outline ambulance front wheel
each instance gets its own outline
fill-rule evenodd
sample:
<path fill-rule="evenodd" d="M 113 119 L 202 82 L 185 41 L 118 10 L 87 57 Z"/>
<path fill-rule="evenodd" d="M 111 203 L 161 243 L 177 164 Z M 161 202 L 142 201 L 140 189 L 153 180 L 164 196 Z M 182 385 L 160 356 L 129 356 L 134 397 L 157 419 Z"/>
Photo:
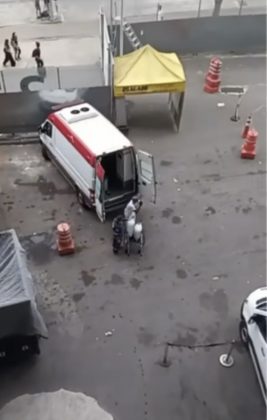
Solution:
<path fill-rule="evenodd" d="M 49 161 L 50 160 L 47 149 L 43 144 L 42 147 L 42 155 L 46 161 Z"/>
<path fill-rule="evenodd" d="M 82 208 L 88 208 L 84 194 L 77 188 L 76 189 L 77 199 Z"/>

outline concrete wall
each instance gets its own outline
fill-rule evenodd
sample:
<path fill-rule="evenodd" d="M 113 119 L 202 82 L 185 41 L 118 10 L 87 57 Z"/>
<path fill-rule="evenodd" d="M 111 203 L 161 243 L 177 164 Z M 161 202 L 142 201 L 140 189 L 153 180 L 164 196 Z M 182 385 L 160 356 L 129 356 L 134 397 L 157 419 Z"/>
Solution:
<path fill-rule="evenodd" d="M 75 89 L 67 91 L 62 90 L 33 92 L 14 93 L 4 94 L 0 95 L 0 132 L 5 133 L 15 133 L 20 132 L 35 131 L 40 124 L 52 110 L 52 107 L 57 104 L 61 104 L 65 102 L 78 100 L 79 98 L 88 102 L 96 108 L 108 118 L 110 119 L 110 102 L 111 96 L 109 87 L 92 87 L 94 88 L 82 89 Z"/>
<path fill-rule="evenodd" d="M 83 88 L 87 86 L 94 87 L 103 86 L 103 77 L 101 69 L 99 65 L 95 64 L 96 65 L 80 66 L 46 67 L 42 69 L 38 72 L 36 68 L 6 68 L 0 72 L 0 93 L 11 93 L 27 91 L 35 91 L 59 89 L 66 89 Z"/>
<path fill-rule="evenodd" d="M 251 15 L 249 16 L 232 16 L 210 17 L 163 21 L 159 22 L 150 22 L 136 23 L 132 25 L 143 44 L 150 44 L 159 50 L 166 51 L 172 51 L 181 55 L 186 54 L 192 54 L 210 52 L 210 53 L 217 52 L 227 53 L 231 52 L 238 53 L 246 53 L 265 52 L 266 48 L 266 15 Z M 133 50 L 125 37 L 124 48 L 126 53 Z"/>

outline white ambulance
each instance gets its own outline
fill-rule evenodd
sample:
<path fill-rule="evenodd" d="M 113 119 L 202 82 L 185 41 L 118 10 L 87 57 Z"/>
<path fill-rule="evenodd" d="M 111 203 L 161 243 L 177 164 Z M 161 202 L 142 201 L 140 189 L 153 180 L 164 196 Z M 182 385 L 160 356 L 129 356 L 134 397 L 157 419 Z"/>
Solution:
<path fill-rule="evenodd" d="M 51 159 L 75 189 L 80 204 L 89 208 L 95 208 L 97 214 L 101 221 L 105 221 L 106 213 L 123 208 L 135 194 L 140 193 L 144 195 L 150 194 L 151 201 L 156 202 L 156 183 L 154 159 L 152 155 L 142 151 L 136 151 L 132 143 L 107 119 L 89 104 L 84 103 L 67 107 L 50 114 L 39 130 L 42 152 L 45 159 Z"/>

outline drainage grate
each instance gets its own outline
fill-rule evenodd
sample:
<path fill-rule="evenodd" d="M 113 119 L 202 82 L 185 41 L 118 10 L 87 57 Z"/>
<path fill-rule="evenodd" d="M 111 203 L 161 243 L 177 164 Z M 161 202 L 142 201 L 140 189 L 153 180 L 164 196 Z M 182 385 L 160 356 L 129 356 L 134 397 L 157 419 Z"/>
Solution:
<path fill-rule="evenodd" d="M 220 89 L 220 93 L 224 94 L 233 95 L 244 95 L 247 91 L 247 86 L 222 86 Z"/>

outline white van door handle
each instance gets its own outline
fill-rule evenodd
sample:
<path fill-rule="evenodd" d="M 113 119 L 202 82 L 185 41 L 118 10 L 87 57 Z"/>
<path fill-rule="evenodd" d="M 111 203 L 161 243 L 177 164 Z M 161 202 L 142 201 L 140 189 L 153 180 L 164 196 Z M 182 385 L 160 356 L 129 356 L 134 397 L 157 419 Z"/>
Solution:
<path fill-rule="evenodd" d="M 264 347 L 261 347 L 261 351 L 263 356 L 265 357 L 265 352 L 263 348 Z"/>

